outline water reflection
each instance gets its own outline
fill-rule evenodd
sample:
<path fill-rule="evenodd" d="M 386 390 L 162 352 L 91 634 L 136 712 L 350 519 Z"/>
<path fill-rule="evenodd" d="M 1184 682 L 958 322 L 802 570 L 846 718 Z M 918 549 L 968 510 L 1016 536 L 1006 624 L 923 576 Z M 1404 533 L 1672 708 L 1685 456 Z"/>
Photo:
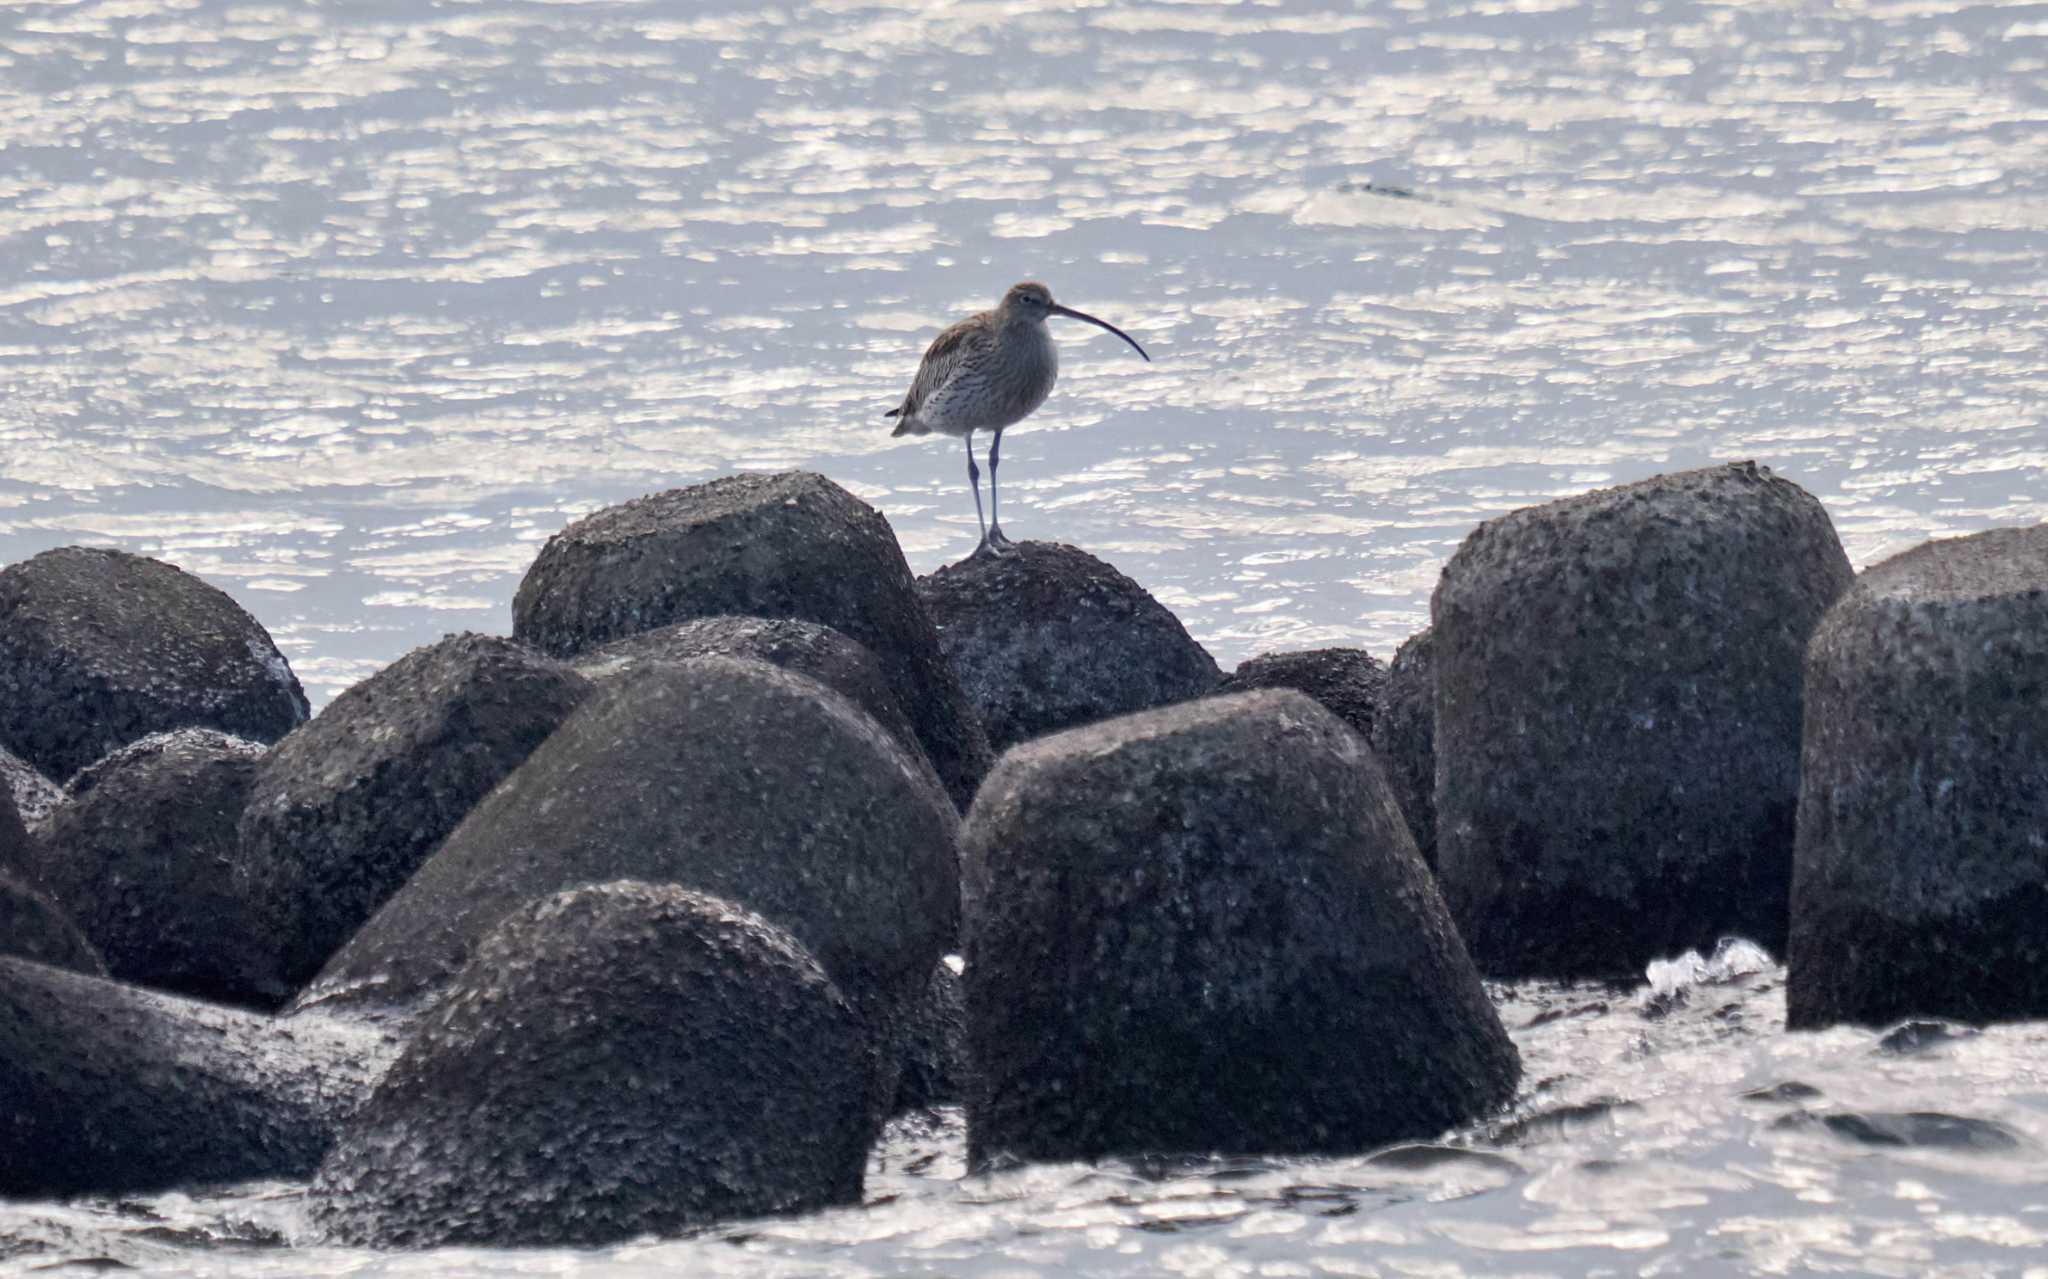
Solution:
<path fill-rule="evenodd" d="M 106 1255 L 145 1269 L 227 1264 L 247 1274 L 748 1274 L 1134 1275 L 1183 1272 L 1231 1275 L 1583 1274 L 1619 1264 L 1651 1274 L 1781 1273 L 1847 1268 L 1859 1273 L 2004 1272 L 2029 1262 L 2048 1231 L 2040 1158 L 2048 1128 L 2038 1068 L 2048 1036 L 2041 1024 L 1938 1035 L 1922 1027 L 1916 1052 L 1891 1051 L 1879 1033 L 1853 1029 L 1783 1035 L 1783 968 L 1757 965 L 1689 964 L 1637 989 L 1528 983 L 1493 990 L 1529 1069 L 1514 1115 L 1425 1143 L 1350 1159 L 1192 1159 L 1029 1166 L 968 1178 L 960 1113 L 949 1109 L 899 1120 L 870 1161 L 866 1205 L 792 1218 L 730 1223 L 687 1237 L 584 1252 L 370 1254 L 285 1246 L 304 1232 L 298 1187 L 261 1184 L 224 1193 L 6 1208 L 0 1231 L 46 1256 Z"/>
<path fill-rule="evenodd" d="M 1258 647 L 1348 640 L 1386 651 L 1422 620 L 1433 569 L 1474 522 L 1518 505 L 1672 467 L 1753 455 L 1820 494 L 1859 564 L 1924 536 L 2040 519 L 2048 132 L 2037 127 L 2048 32 L 2008 7 L 1593 3 L 1487 0 L 1341 14 L 1216 3 L 827 5 L 680 13 L 659 4 L 320 8 L 86 0 L 16 6 L 0 36 L 0 378 L 0 557 L 86 539 L 167 556 L 209 575 L 262 615 L 320 696 L 450 626 L 504 629 L 506 601 L 535 542 L 580 509 L 740 467 L 819 467 L 884 508 L 920 570 L 972 548 L 955 451 L 890 440 L 880 418 L 933 330 L 1029 275 L 1129 325 L 1160 363 L 1133 368 L 1073 334 L 1056 396 L 1005 450 L 1016 533 L 1067 538 L 1107 554 L 1173 604 L 1226 665 Z"/>

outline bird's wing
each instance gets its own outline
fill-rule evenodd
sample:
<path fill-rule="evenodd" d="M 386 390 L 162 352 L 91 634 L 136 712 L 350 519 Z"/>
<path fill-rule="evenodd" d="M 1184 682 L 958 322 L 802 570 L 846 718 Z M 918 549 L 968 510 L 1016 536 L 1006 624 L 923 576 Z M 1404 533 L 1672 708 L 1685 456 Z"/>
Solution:
<path fill-rule="evenodd" d="M 989 331 L 989 315 L 984 311 L 943 330 L 929 346 L 902 405 L 887 415 L 913 419 L 935 393 L 949 381 L 980 344 L 974 339 Z"/>

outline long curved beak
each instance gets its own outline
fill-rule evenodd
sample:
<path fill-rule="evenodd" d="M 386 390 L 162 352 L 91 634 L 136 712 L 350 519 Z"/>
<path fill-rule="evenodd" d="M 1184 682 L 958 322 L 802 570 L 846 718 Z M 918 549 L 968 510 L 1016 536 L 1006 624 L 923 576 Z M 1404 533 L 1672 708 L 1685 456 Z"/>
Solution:
<path fill-rule="evenodd" d="M 1107 330 L 1126 341 L 1149 363 L 1149 357 L 1138 343 L 1119 328 L 1091 315 L 1053 302 L 1049 307 L 1049 313 L 1082 320 Z"/>

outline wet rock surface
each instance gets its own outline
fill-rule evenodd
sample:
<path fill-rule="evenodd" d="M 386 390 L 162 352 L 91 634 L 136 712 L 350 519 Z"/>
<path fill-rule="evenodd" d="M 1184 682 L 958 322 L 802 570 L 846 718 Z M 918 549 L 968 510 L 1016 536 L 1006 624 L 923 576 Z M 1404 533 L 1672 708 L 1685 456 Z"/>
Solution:
<path fill-rule="evenodd" d="M 234 1004 L 273 1009 L 292 993 L 275 979 L 275 952 L 265 948 L 256 905 L 235 875 L 236 824 L 266 748 L 210 729 L 186 729 L 144 737 L 110 754 L 73 778 L 36 849 L 35 880 L 55 898 L 104 957 L 109 971 L 118 980 Z"/>
<path fill-rule="evenodd" d="M 286 1026 L 263 1016 L 155 992 L 10 957 L 0 957 L 0 1098 L 0 1194 L 45 1196 L 133 1191 L 270 1177 L 306 1177 L 316 1168 L 340 1122 L 358 1106 L 391 1052 L 378 1036 L 311 1017 Z"/>
<path fill-rule="evenodd" d="M 1447 565 L 1432 602 L 1436 667 L 1437 873 L 1473 956 L 1489 975 L 1605 976 L 1638 974 L 1649 960 L 1740 934 L 1776 951 L 1785 944 L 1798 771 L 1801 664 L 1811 631 L 1850 582 L 1850 569 L 1824 509 L 1804 490 L 1749 462 L 1659 477 L 1511 513 L 1475 529 Z"/>
<path fill-rule="evenodd" d="M 1373 720 L 1370 739 L 1381 760 L 1390 785 L 1424 859 L 1433 869 L 1436 864 L 1435 755 L 1435 677 L 1433 632 L 1426 628 L 1402 644 L 1388 667 Z"/>
<path fill-rule="evenodd" d="M 682 1229 L 719 1218 L 787 1212 L 859 1200 L 867 1146 L 862 1022 L 809 953 L 786 932 L 727 902 L 670 885 L 614 883 L 577 889 L 516 910 L 487 937 L 323 1164 L 313 1189 L 312 1220 L 329 1241 L 389 1247 L 469 1243 L 496 1246 L 587 1245 Z"/>
<path fill-rule="evenodd" d="M 977 554 L 918 579 L 917 592 L 938 631 L 940 645 L 978 712 L 996 751 L 1049 732 L 1207 694 L 1222 679 L 1214 660 L 1187 633 L 1180 621 L 1130 578 L 1086 552 L 1063 543 L 1016 542 L 999 555 Z"/>
<path fill-rule="evenodd" d="M 626 878 L 679 884 L 736 902 L 788 930 L 814 954 L 875 1031 L 877 1105 L 884 1115 L 895 1088 L 894 1029 L 957 928 L 956 813 L 927 770 L 863 713 L 821 684 L 761 663 L 707 656 L 648 668 L 598 690 L 503 784 L 487 796 L 399 893 L 343 948 L 299 1001 L 301 1007 L 400 1013 L 436 998 L 487 932 L 522 903 L 580 884 Z"/>
<path fill-rule="evenodd" d="M 887 676 L 871 651 L 832 627 L 795 619 L 720 615 L 662 627 L 614 641 L 575 658 L 574 665 L 585 676 L 600 683 L 630 674 L 646 661 L 668 661 L 709 655 L 758 660 L 812 679 L 836 691 L 870 715 L 913 755 L 924 757 L 923 745 L 897 702 Z"/>
<path fill-rule="evenodd" d="M 278 983 L 295 991 L 404 883 L 479 800 L 526 758 L 591 691 L 591 684 L 565 665 L 502 638 L 460 633 L 414 651 L 338 696 L 319 716 L 280 742 L 257 770 L 236 832 L 235 866 L 248 898 L 259 904 L 264 948 L 279 957 Z"/>
<path fill-rule="evenodd" d="M 990 763 L 987 738 L 939 646 L 890 527 L 878 512 L 820 475 L 804 472 L 728 477 L 610 507 L 577 521 L 550 539 L 520 585 L 513 607 L 516 637 L 558 657 L 574 656 L 629 635 L 691 619 L 728 614 L 806 620 L 835 628 L 872 651 L 933 766 L 957 804 L 964 808 Z"/>
<path fill-rule="evenodd" d="M 1301 693 L 1269 691 L 1185 703 L 1039 739 L 1007 752 L 979 795 L 962 836 L 971 1079 L 968 1106 L 970 1158 L 1071 1159 L 1132 1152 L 1356 1152 L 1396 1140 L 1431 1137 L 1511 1097 L 1520 1065 L 1365 742 Z"/>
<path fill-rule="evenodd" d="M 13 955 L 95 976 L 106 977 L 106 966 L 101 956 L 61 907 L 49 896 L 17 878 L 13 872 L 0 870 L 0 954 Z"/>
<path fill-rule="evenodd" d="M 1326 648 L 1261 654 L 1240 663 L 1214 690 L 1225 694 L 1273 688 L 1291 688 L 1309 695 L 1370 742 L 1383 689 L 1388 677 L 1387 668 L 1364 650 L 1351 648 Z"/>
<path fill-rule="evenodd" d="M 275 741 L 307 718 L 309 705 L 298 682 L 264 629 L 225 593 L 168 564 L 112 550 L 74 547 L 52 550 L 0 570 L 0 743 L 52 779 L 62 782 L 108 752 L 146 735 L 186 727 L 208 727 L 259 742 Z"/>
<path fill-rule="evenodd" d="M 2048 1016 L 2048 686 L 2048 525 L 1927 543 L 1868 569 L 1823 622 L 1808 651 L 1805 740 L 1788 986 L 1788 1021 L 1795 1029 L 1848 1021 L 1877 1026 L 1911 1016 L 1981 1021 Z"/>

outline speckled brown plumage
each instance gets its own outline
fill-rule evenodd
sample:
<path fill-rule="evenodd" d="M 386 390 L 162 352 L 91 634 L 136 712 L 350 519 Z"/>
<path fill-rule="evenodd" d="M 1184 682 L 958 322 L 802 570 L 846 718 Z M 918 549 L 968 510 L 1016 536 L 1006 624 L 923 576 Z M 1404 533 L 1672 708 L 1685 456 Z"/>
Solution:
<path fill-rule="evenodd" d="M 1057 304 L 1044 284 L 1025 281 L 1012 287 L 994 310 L 979 312 L 945 330 L 930 344 L 903 402 L 886 415 L 898 419 L 892 436 L 938 434 L 963 437 L 967 442 L 969 475 L 980 520 L 979 471 L 973 456 L 972 433 L 986 428 L 996 434 L 990 449 L 991 510 L 996 518 L 983 523 L 982 541 L 976 550 L 998 551 L 1009 542 L 1000 529 L 996 479 L 1002 431 L 1035 411 L 1047 398 L 1058 376 L 1058 353 L 1044 322 L 1051 315 L 1062 315 L 1092 323 L 1120 336 L 1149 361 L 1149 357 L 1129 335 L 1098 318 Z"/>

